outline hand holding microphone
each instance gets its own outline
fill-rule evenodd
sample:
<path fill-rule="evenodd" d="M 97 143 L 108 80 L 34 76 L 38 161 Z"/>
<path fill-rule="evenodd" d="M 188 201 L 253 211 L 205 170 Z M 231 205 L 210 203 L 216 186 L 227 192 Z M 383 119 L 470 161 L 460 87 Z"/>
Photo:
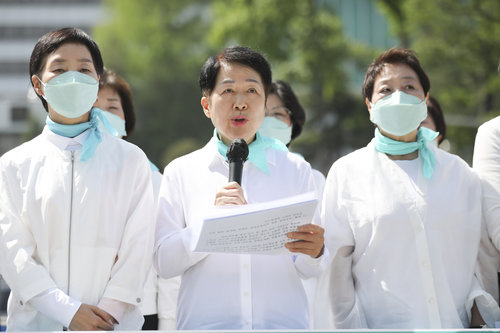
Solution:
<path fill-rule="evenodd" d="M 215 205 L 219 206 L 228 205 L 238 205 L 247 203 L 241 185 L 243 165 L 247 158 L 249 152 L 247 143 L 242 139 L 234 139 L 228 149 L 226 154 L 229 164 L 229 174 L 228 178 L 229 184 L 217 190 L 215 200 Z"/>

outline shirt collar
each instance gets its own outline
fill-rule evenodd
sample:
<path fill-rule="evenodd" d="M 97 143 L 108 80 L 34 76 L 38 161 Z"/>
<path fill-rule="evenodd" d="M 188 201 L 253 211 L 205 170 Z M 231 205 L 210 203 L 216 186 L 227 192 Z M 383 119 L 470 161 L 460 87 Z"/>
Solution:
<path fill-rule="evenodd" d="M 266 152 L 268 148 L 285 151 L 288 151 L 287 147 L 280 141 L 276 139 L 264 136 L 257 132 L 256 134 L 256 138 L 253 142 L 249 144 L 249 153 L 247 161 L 251 163 L 266 174 L 270 175 L 269 164 L 275 165 L 276 161 L 273 155 L 269 156 Z M 223 158 L 223 161 L 227 162 L 226 153 L 228 148 L 218 137 L 216 129 L 214 129 L 214 134 L 212 139 L 219 155 Z"/>
<path fill-rule="evenodd" d="M 45 125 L 43 131 L 44 135 L 46 135 L 49 141 L 62 150 L 78 150 L 82 148 L 83 144 L 87 138 L 89 134 L 89 129 L 83 132 L 77 136 L 72 138 L 65 137 L 57 134 L 53 132 L 49 129 L 47 125 Z"/>

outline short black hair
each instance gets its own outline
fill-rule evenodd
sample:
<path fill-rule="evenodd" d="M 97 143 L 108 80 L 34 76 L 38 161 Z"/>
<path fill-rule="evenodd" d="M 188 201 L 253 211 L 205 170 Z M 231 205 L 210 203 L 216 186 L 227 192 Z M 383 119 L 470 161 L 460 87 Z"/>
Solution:
<path fill-rule="evenodd" d="M 257 72 L 261 77 L 265 92 L 266 99 L 271 89 L 272 79 L 272 74 L 270 65 L 263 55 L 248 47 L 242 46 L 234 46 L 224 49 L 219 55 L 208 58 L 202 68 L 200 74 L 199 83 L 203 96 L 210 96 L 215 86 L 217 77 L 221 67 L 221 63 L 225 63 L 230 64 L 234 63 L 249 67 Z"/>
<path fill-rule="evenodd" d="M 29 65 L 30 81 L 33 87 L 31 79 L 33 75 L 39 76 L 46 62 L 47 56 L 56 50 L 62 45 L 68 43 L 76 43 L 85 45 L 88 49 L 92 57 L 93 63 L 97 73 L 102 76 L 103 70 L 103 60 L 98 46 L 86 32 L 78 28 L 68 27 L 49 32 L 41 37 L 36 44 L 32 52 Z M 42 102 L 44 107 L 48 112 L 47 102 L 40 96 L 38 96 Z"/>
<path fill-rule="evenodd" d="M 425 96 L 430 91 L 430 80 L 421 66 L 416 56 L 414 51 L 407 49 L 394 47 L 382 53 L 382 54 L 370 64 L 365 75 L 362 90 L 363 97 L 371 101 L 376 76 L 381 72 L 385 65 L 390 64 L 405 64 L 415 71 L 423 88 Z"/>
<path fill-rule="evenodd" d="M 291 140 L 299 136 L 302 131 L 306 118 L 305 112 L 298 99 L 292 89 L 290 85 L 284 81 L 280 80 L 276 80 L 276 81 L 272 83 L 272 87 L 270 93 L 275 94 L 280 98 L 284 105 L 290 112 L 290 117 L 292 125 L 292 129 Z"/>
<path fill-rule="evenodd" d="M 436 129 L 436 131 L 440 133 L 440 138 L 438 144 L 442 144 L 440 143 L 445 139 L 446 135 L 446 126 L 444 118 L 444 115 L 440 105 L 436 98 L 430 95 L 427 107 L 429 116 L 431 117 L 435 125 Z"/>

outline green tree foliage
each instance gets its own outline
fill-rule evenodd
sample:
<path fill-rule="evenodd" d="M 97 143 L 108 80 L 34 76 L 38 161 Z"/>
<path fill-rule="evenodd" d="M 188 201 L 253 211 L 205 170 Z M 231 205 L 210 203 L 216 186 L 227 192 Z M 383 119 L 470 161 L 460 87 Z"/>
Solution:
<path fill-rule="evenodd" d="M 204 1 L 198 0 L 168 1 L 144 0 L 109 0 L 104 3 L 109 8 L 111 20 L 106 24 L 96 28 L 94 34 L 103 54 L 105 65 L 114 70 L 128 81 L 133 89 L 137 116 L 136 132 L 131 135 L 131 140 L 143 149 L 151 160 L 162 168 L 161 155 L 179 140 L 186 138 L 202 138 L 202 142 L 208 140 L 212 133 L 210 123 L 203 114 L 200 104 L 200 91 L 198 85 L 199 71 L 207 53 L 204 41 L 208 23 L 204 14 L 206 10 Z"/>
<path fill-rule="evenodd" d="M 172 1 L 142 0 L 107 0 L 112 15 L 109 23 L 96 29 L 95 36 L 102 49 L 106 66 L 114 69 L 129 81 L 135 93 L 139 127 L 131 139 L 145 150 L 153 161 L 162 166 L 163 158 L 170 159 L 172 151 L 178 151 L 177 142 L 184 148 L 183 142 L 206 142 L 212 132 L 212 127 L 201 111 L 199 89 L 197 83 L 200 68 L 208 56 L 218 53 L 226 46 L 239 44 L 249 46 L 263 53 L 272 64 L 274 78 L 287 80 L 295 90 L 307 112 L 308 122 L 304 133 L 294 145 L 294 149 L 300 152 L 318 168 L 325 172 L 334 160 L 347 152 L 365 145 L 373 134 L 366 109 L 358 91 L 353 95 L 345 71 L 354 69 L 360 60 L 366 68 L 365 49 L 358 47 L 354 48 L 344 39 L 340 21 L 330 6 L 315 0 L 216 0 L 209 2 L 198 0 Z"/>
<path fill-rule="evenodd" d="M 500 2 L 496 0 L 439 0 L 403 0 L 399 1 L 379 0 L 379 3 L 389 15 L 391 22 L 400 22 L 394 26 L 400 36 L 404 32 L 410 40 L 410 45 L 418 54 L 423 66 L 431 80 L 431 94 L 437 97 L 443 108 L 449 128 L 449 137 L 454 151 L 470 162 L 477 125 L 500 114 L 500 79 L 497 72 L 500 55 L 500 44 L 496 37 L 500 32 Z"/>
<path fill-rule="evenodd" d="M 326 171 L 333 161 L 346 152 L 366 144 L 372 134 L 366 110 L 358 93 L 354 97 L 350 90 L 345 69 L 356 64 L 351 47 L 343 36 L 340 19 L 332 12 L 332 7 L 313 0 L 237 0 L 229 1 L 217 0 L 212 3 L 214 21 L 209 36 L 210 45 L 217 48 L 235 44 L 244 44 L 261 51 L 272 64 L 274 78 L 289 81 L 307 110 L 308 124 L 304 133 L 292 147 L 299 151 L 318 168 Z"/>

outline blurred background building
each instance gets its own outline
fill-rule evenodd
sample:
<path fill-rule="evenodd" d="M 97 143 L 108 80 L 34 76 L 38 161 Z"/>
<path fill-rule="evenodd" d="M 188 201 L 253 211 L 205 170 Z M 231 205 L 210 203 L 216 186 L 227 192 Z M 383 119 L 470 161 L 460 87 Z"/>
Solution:
<path fill-rule="evenodd" d="M 29 58 L 37 39 L 47 32 L 67 26 L 80 27 L 94 37 L 102 52 L 105 66 L 114 70 L 129 82 L 133 91 L 137 115 L 137 127 L 130 140 L 144 150 L 150 159 L 162 169 L 172 158 L 203 146 L 213 133 L 213 128 L 201 111 L 198 79 L 200 67 L 207 58 L 229 45 L 247 45 L 263 53 L 273 66 L 273 78 L 289 81 L 306 111 L 307 122 L 302 135 L 292 144 L 292 150 L 299 152 L 317 169 L 325 173 L 337 158 L 366 145 L 373 136 L 373 130 L 361 93 L 361 86 L 365 71 L 370 62 L 383 51 L 393 46 L 409 47 L 415 50 L 431 81 L 431 94 L 438 99 L 443 109 L 448 127 L 447 135 L 451 143 L 451 151 L 470 163 L 476 130 L 479 124 L 500 114 L 500 78 L 497 73 L 500 56 L 500 44 L 495 38 L 500 32 L 500 0 L 209 0 L 0 0 L 0 155 L 41 132 L 46 113 L 31 87 L 29 75 Z M 5 309 L 5 285 L 0 284 L 0 305 Z"/>
<path fill-rule="evenodd" d="M 103 18 L 103 14 L 101 0 L 0 0 L 0 156 L 29 138 L 28 133 L 40 130 L 45 119 L 46 113 L 31 87 L 29 76 L 29 59 L 33 48 L 36 42 L 41 36 L 50 31 L 67 26 L 78 26 L 91 34 L 93 26 Z M 1 328 L 5 331 L 5 316 L 9 289 L 4 280 L 0 278 L 0 304 Z"/>
<path fill-rule="evenodd" d="M 31 126 L 41 126 L 45 118 L 45 112 L 31 88 L 29 77 L 29 60 L 33 47 L 38 39 L 44 34 L 55 29 L 68 26 L 77 26 L 90 33 L 94 25 L 102 19 L 102 7 L 101 0 L 0 0 L 0 155 L 23 142 L 24 134 L 28 132 Z"/>

